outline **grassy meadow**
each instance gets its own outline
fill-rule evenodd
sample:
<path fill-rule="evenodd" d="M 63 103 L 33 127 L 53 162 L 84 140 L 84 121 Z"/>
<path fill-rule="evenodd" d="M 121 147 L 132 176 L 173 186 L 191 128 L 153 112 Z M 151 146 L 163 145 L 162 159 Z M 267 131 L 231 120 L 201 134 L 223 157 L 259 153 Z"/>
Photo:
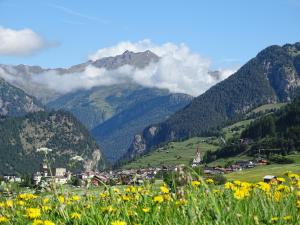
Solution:
<path fill-rule="evenodd" d="M 218 146 L 213 139 L 211 144 L 206 142 L 209 142 L 207 138 L 196 137 L 180 142 L 172 142 L 161 148 L 159 148 L 152 152 L 148 155 L 143 156 L 130 163 L 122 167 L 125 168 L 135 168 L 152 167 L 164 165 L 177 165 L 181 164 L 190 165 L 191 159 L 192 161 L 194 157 L 198 145 L 202 156 L 203 156 L 206 151 L 211 150 L 213 151 L 217 149 Z"/>
<path fill-rule="evenodd" d="M 51 193 L 40 195 L 29 193 L 22 193 L 15 196 L 0 197 L 0 224 L 15 225 L 15 224 L 52 225 L 75 224 L 122 225 L 137 224 L 162 224 L 166 225 L 181 224 L 197 224 L 201 225 L 222 224 L 226 225 L 231 224 L 298 224 L 300 217 L 300 180 L 297 174 L 289 172 L 279 178 L 282 184 L 273 183 L 269 184 L 261 182 L 255 183 L 250 183 L 238 181 L 229 182 L 221 186 L 214 185 L 214 181 L 210 179 L 204 180 L 200 177 L 196 179 L 188 181 L 183 185 L 171 188 L 165 184 L 158 186 L 154 184 L 146 184 L 142 186 L 103 187 L 96 191 L 79 194 L 72 192 L 58 190 Z"/>

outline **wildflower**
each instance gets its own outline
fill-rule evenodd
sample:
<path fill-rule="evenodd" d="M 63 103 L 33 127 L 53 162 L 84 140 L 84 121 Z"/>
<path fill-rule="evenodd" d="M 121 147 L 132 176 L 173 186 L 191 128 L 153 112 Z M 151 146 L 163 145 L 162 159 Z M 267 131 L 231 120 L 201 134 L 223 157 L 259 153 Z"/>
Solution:
<path fill-rule="evenodd" d="M 248 196 L 249 196 L 249 191 L 246 189 L 237 189 L 234 193 L 234 197 L 239 200 L 243 199 Z"/>
<path fill-rule="evenodd" d="M 105 207 L 101 210 L 105 213 L 112 213 L 116 211 L 117 210 L 112 207 L 113 206 L 108 206 L 106 207 Z"/>
<path fill-rule="evenodd" d="M 9 221 L 7 217 L 3 216 L 0 216 L 0 223 L 4 223 Z"/>
<path fill-rule="evenodd" d="M 163 186 L 160 187 L 161 192 L 166 194 L 169 193 L 169 189 L 167 187 Z"/>
<path fill-rule="evenodd" d="M 45 220 L 44 223 L 44 225 L 55 225 L 55 223 L 51 222 L 53 221 Z"/>
<path fill-rule="evenodd" d="M 173 200 L 172 199 L 171 195 L 169 194 L 165 194 L 164 196 L 163 194 L 164 200 L 169 201 Z"/>
<path fill-rule="evenodd" d="M 277 217 L 272 217 L 271 220 L 272 223 L 274 223 L 278 221 L 280 219 Z"/>
<path fill-rule="evenodd" d="M 162 195 L 159 195 L 154 197 L 154 202 L 158 203 L 162 203 L 164 199 Z"/>
<path fill-rule="evenodd" d="M 75 219 L 73 220 L 80 219 L 81 218 L 81 214 L 75 212 L 70 215 L 71 219 Z"/>
<path fill-rule="evenodd" d="M 288 216 L 284 216 L 282 219 L 286 221 L 288 221 L 292 219 L 292 218 L 289 214 Z"/>
<path fill-rule="evenodd" d="M 287 186 L 283 185 L 279 185 L 276 187 L 276 191 L 285 192 L 289 192 L 290 190 L 291 189 Z"/>
<path fill-rule="evenodd" d="M 120 193 L 120 189 L 116 188 L 115 188 L 112 190 L 116 193 Z"/>
<path fill-rule="evenodd" d="M 141 210 L 145 213 L 148 213 L 150 210 L 150 208 L 144 208 Z"/>
<path fill-rule="evenodd" d="M 108 194 L 104 192 L 102 193 L 100 193 L 100 198 L 104 199 L 108 197 Z"/>
<path fill-rule="evenodd" d="M 300 200 L 298 200 L 297 203 L 297 208 L 300 208 Z"/>
<path fill-rule="evenodd" d="M 111 225 L 126 225 L 128 224 L 124 221 L 116 220 L 118 221 L 115 221 L 111 222 Z"/>
<path fill-rule="evenodd" d="M 191 185 L 195 187 L 200 185 L 201 183 L 198 181 L 193 181 L 192 180 Z"/>
<path fill-rule="evenodd" d="M 258 188 L 266 192 L 269 192 L 271 188 L 272 187 L 268 184 L 264 182 L 261 182 L 257 183 L 257 188 Z"/>
<path fill-rule="evenodd" d="M 125 201 L 129 201 L 130 199 L 130 197 L 126 195 L 122 195 L 122 200 Z"/>
<path fill-rule="evenodd" d="M 50 206 L 44 205 L 43 207 L 42 205 L 42 210 L 45 211 L 49 211 L 51 209 Z"/>
<path fill-rule="evenodd" d="M 58 196 L 58 201 L 62 204 L 63 204 L 65 200 L 64 196 Z"/>
<path fill-rule="evenodd" d="M 43 201 L 44 205 L 45 204 L 49 202 L 49 198 L 44 198 Z"/>
<path fill-rule="evenodd" d="M 7 200 L 5 204 L 7 208 L 12 208 L 13 206 L 13 201 L 11 200 Z"/>
<path fill-rule="evenodd" d="M 72 196 L 71 200 L 74 201 L 79 201 L 80 200 L 80 196 L 76 195 Z"/>
<path fill-rule="evenodd" d="M 299 175 L 298 175 L 294 173 L 289 173 L 288 176 L 289 178 L 294 179 L 299 179 Z"/>
<path fill-rule="evenodd" d="M 25 202 L 21 200 L 17 202 L 17 205 L 22 206 L 26 205 L 25 204 Z"/>
<path fill-rule="evenodd" d="M 33 225 L 42 225 L 45 223 L 41 220 L 34 220 L 32 224 Z"/>
<path fill-rule="evenodd" d="M 230 182 L 226 182 L 224 186 L 225 190 L 226 189 L 234 190 L 235 189 L 235 185 L 234 184 Z"/>
<path fill-rule="evenodd" d="M 280 177 L 281 178 L 277 178 L 277 181 L 282 182 L 282 183 L 286 181 L 285 179 Z"/>
<path fill-rule="evenodd" d="M 278 202 L 278 200 L 279 202 L 282 196 L 281 192 L 277 191 L 276 190 L 273 196 L 274 200 Z"/>
<path fill-rule="evenodd" d="M 179 199 L 181 200 L 177 200 L 175 203 L 176 206 L 182 206 L 186 204 L 187 202 L 187 200 L 183 199 Z"/>
<path fill-rule="evenodd" d="M 27 218 L 28 217 L 31 219 L 35 219 L 40 217 L 41 216 L 41 212 L 39 208 L 28 208 L 26 211 Z"/>
<path fill-rule="evenodd" d="M 214 182 L 214 180 L 212 179 L 207 179 L 206 182 L 208 184 L 213 184 Z"/>

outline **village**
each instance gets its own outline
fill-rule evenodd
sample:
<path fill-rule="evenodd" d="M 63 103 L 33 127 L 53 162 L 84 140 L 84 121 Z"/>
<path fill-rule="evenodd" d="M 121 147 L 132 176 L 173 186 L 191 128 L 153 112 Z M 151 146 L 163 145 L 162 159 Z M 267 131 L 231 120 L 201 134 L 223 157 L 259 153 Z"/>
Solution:
<path fill-rule="evenodd" d="M 179 165 L 166 165 L 158 167 L 154 167 L 135 169 L 123 169 L 104 171 L 86 171 L 79 173 L 72 173 L 65 168 L 51 168 L 45 161 L 40 164 L 39 172 L 38 170 L 31 176 L 32 182 L 35 187 L 47 187 L 52 182 L 62 185 L 69 184 L 77 187 L 91 185 L 95 186 L 108 185 L 134 185 L 132 184 L 140 185 L 147 181 L 152 182 L 156 179 L 159 172 L 165 172 L 180 171 L 187 166 L 183 164 Z M 227 167 L 215 166 L 214 167 L 203 164 L 199 147 L 197 147 L 194 158 L 191 165 L 189 166 L 191 169 L 195 169 L 199 167 L 203 168 L 203 176 L 210 176 L 220 174 L 226 174 L 268 164 L 267 160 L 263 158 L 259 158 L 252 160 L 237 161 Z M 4 175 L 2 179 L 6 182 L 15 182 L 19 183 L 23 181 L 20 176 L 14 175 Z M 275 178 L 271 175 L 269 175 L 264 178 L 265 182 L 268 177 Z"/>

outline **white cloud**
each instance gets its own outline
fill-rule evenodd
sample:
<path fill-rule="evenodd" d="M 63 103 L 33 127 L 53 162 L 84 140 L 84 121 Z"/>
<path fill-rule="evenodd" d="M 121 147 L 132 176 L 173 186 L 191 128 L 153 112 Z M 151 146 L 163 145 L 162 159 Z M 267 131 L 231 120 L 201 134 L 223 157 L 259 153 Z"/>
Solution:
<path fill-rule="evenodd" d="M 34 53 L 46 47 L 47 45 L 46 41 L 43 38 L 33 31 L 27 28 L 19 30 L 15 30 L 7 28 L 0 27 L 0 55 L 7 56 L 16 56 L 29 55 Z"/>
<path fill-rule="evenodd" d="M 219 76 L 215 76 L 211 74 L 211 61 L 208 59 L 203 57 L 196 53 L 194 53 L 184 44 L 177 45 L 172 43 L 166 43 L 158 46 L 147 39 L 135 43 L 127 41 L 128 42 L 121 42 L 114 46 L 108 48 L 104 48 L 89 56 L 89 59 L 96 60 L 105 57 L 118 55 L 127 50 L 135 52 L 139 52 L 149 50 L 161 57 L 160 61 L 158 63 L 152 64 L 141 70 L 133 68 L 126 73 L 129 78 L 138 83 L 145 86 L 162 88 L 166 88 L 173 92 L 178 92 L 190 94 L 194 96 L 200 95 L 212 86 L 222 80 L 226 78 L 236 71 L 236 69 L 229 68 L 225 69 L 221 68 L 219 70 Z M 116 71 L 109 71 L 109 76 L 113 78 Z M 121 74 L 119 71 L 115 74 Z"/>
<path fill-rule="evenodd" d="M 89 89 L 98 86 L 104 86 L 129 82 L 134 82 L 147 87 L 165 88 L 172 92 L 184 93 L 196 96 L 200 95 L 212 86 L 231 75 L 235 70 L 230 68 L 224 69 L 218 69 L 219 73 L 211 73 L 211 61 L 193 52 L 184 44 L 177 45 L 172 43 L 168 43 L 161 45 L 157 45 L 148 40 L 144 40 L 136 43 L 128 42 L 122 42 L 112 47 L 99 50 L 89 58 L 94 60 L 108 56 L 114 56 L 122 53 L 127 50 L 138 52 L 150 50 L 160 56 L 160 60 L 156 63 L 152 63 L 144 68 L 136 68 L 132 66 L 126 65 L 113 70 L 108 70 L 104 68 L 98 68 L 91 65 L 87 66 L 83 72 L 77 73 L 69 73 L 61 74 L 54 70 L 50 70 L 41 74 L 33 74 L 30 78 L 30 83 L 46 87 L 60 93 L 66 93 L 80 89 Z"/>

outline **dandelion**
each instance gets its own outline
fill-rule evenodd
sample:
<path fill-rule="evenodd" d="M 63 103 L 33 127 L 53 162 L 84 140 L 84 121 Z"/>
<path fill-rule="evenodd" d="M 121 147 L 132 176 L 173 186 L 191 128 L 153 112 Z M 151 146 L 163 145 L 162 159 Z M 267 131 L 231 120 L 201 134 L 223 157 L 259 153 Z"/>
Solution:
<path fill-rule="evenodd" d="M 161 186 L 160 189 L 162 193 L 168 194 L 169 193 L 169 189 L 167 187 L 163 186 Z"/>
<path fill-rule="evenodd" d="M 239 199 L 237 200 L 241 200 L 248 196 L 249 196 L 249 191 L 246 189 L 237 189 L 234 193 L 234 198 Z"/>
<path fill-rule="evenodd" d="M 141 210 L 145 213 L 148 213 L 150 210 L 150 208 L 144 208 Z"/>
<path fill-rule="evenodd" d="M 214 182 L 214 180 L 212 179 L 207 179 L 206 182 L 208 184 L 213 184 Z"/>
<path fill-rule="evenodd" d="M 279 177 L 278 179 L 277 177 L 277 181 L 282 182 L 282 183 L 286 181 L 284 178 Z"/>
<path fill-rule="evenodd" d="M 200 186 L 201 183 L 198 181 L 193 181 L 192 180 L 191 185 L 195 187 Z"/>
<path fill-rule="evenodd" d="M 175 203 L 176 206 L 182 206 L 187 204 L 187 200 L 183 199 L 179 199 L 181 200 L 177 200 Z"/>
<path fill-rule="evenodd" d="M 29 208 L 26 210 L 26 214 L 28 218 L 33 219 L 39 218 L 41 215 L 41 210 L 38 208 Z"/>
<path fill-rule="evenodd" d="M 277 217 L 272 217 L 271 220 L 272 223 L 274 223 L 278 221 L 280 219 Z"/>
<path fill-rule="evenodd" d="M 62 205 L 65 201 L 65 200 L 64 196 L 58 196 L 58 200 Z"/>
<path fill-rule="evenodd" d="M 49 202 L 49 198 L 44 198 L 43 201 L 44 205 L 45 204 Z"/>
<path fill-rule="evenodd" d="M 76 220 L 81 218 L 81 214 L 75 212 L 70 215 L 71 219 Z"/>
<path fill-rule="evenodd" d="M 292 218 L 289 214 L 288 216 L 284 216 L 282 219 L 286 221 L 288 221 L 292 219 Z"/>
<path fill-rule="evenodd" d="M 9 221 L 9 219 L 8 218 L 4 216 L 0 216 L 0 223 L 4 223 Z"/>
<path fill-rule="evenodd" d="M 45 223 L 41 220 L 34 220 L 32 224 L 33 225 L 42 225 Z"/>
<path fill-rule="evenodd" d="M 162 195 L 157 195 L 159 196 L 155 196 L 153 200 L 154 200 L 154 202 L 158 203 L 162 203 L 164 199 Z"/>
<path fill-rule="evenodd" d="M 80 196 L 76 195 L 72 196 L 71 200 L 74 201 L 79 201 L 80 200 Z"/>
<path fill-rule="evenodd" d="M 5 204 L 6 207 L 8 208 L 12 208 L 13 206 L 13 201 L 11 200 L 7 200 Z"/>
<path fill-rule="evenodd" d="M 115 221 L 111 222 L 111 225 L 126 225 L 128 224 L 124 221 L 116 220 L 118 221 Z"/>

